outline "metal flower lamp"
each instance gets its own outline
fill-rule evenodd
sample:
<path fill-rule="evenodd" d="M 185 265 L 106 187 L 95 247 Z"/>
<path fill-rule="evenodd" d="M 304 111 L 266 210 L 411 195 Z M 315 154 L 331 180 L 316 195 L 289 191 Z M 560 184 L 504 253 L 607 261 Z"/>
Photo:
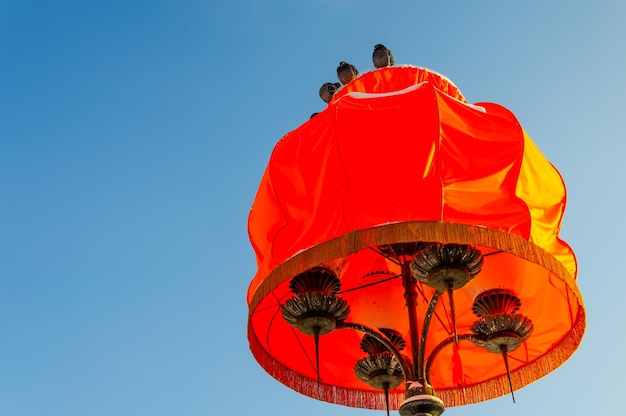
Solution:
<path fill-rule="evenodd" d="M 249 235 L 257 257 L 258 272 L 250 284 L 248 334 L 251 351 L 261 366 L 273 377 L 293 389 L 313 398 L 343 405 L 374 409 L 398 409 L 401 416 L 439 415 L 448 407 L 474 403 L 509 394 L 545 375 L 567 360 L 580 344 L 586 326 L 583 300 L 576 283 L 576 262 L 573 250 L 558 236 L 565 205 L 565 186 L 557 170 L 545 159 L 510 111 L 494 103 L 468 104 L 454 84 L 442 75 L 414 66 L 390 66 L 362 74 L 337 91 L 324 110 L 281 139 L 275 147 L 259 187 L 249 218 Z"/>

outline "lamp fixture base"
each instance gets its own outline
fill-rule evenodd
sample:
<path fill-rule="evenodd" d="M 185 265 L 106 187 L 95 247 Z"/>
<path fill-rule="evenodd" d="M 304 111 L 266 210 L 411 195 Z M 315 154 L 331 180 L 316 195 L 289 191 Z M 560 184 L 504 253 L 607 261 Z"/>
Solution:
<path fill-rule="evenodd" d="M 402 404 L 399 409 L 400 416 L 439 416 L 446 410 L 442 400 L 435 396 L 425 394 L 423 395 L 418 395 L 407 398 Z"/>
<path fill-rule="evenodd" d="M 435 395 L 434 389 L 427 383 L 423 384 L 419 382 L 407 382 L 407 397 L 400 407 L 399 412 L 401 416 L 439 416 L 445 411 L 445 407 L 443 401 Z"/>

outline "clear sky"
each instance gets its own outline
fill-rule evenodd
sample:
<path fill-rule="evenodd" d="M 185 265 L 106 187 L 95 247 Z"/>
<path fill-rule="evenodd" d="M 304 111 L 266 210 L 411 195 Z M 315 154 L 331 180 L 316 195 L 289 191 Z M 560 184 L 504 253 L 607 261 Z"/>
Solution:
<path fill-rule="evenodd" d="M 625 178 L 626 56 L 625 43 L 626 1 L 391 1 L 327 0 L 309 1 L 219 0 L 172 1 L 54 1 L 0 0 L 0 416 L 222 415 L 325 416 L 385 415 L 319 402 L 289 390 L 266 374 L 250 355 L 246 334 L 246 290 L 256 268 L 246 229 L 248 212 L 274 143 L 325 106 L 316 93 L 323 82 L 334 80 L 337 63 L 345 59 L 363 70 L 371 69 L 371 50 L 377 42 L 392 48 L 397 63 L 425 66 L 448 76 L 471 102 L 492 101 L 510 108 L 541 150 L 561 172 L 568 188 L 568 204 L 561 235 L 575 250 L 579 265 L 578 279 L 588 310 L 588 330 L 580 348 L 560 369 L 516 393 L 516 405 L 508 397 L 446 411 L 446 415 L 620 414 L 626 364 L 623 357 L 626 284 Z"/>

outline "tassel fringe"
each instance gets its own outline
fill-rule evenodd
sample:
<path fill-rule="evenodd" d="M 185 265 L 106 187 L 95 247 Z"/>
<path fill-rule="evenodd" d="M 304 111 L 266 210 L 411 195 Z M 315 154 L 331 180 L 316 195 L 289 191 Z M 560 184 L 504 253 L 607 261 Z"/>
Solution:
<path fill-rule="evenodd" d="M 310 268 L 369 247 L 402 242 L 425 241 L 476 245 L 501 250 L 542 266 L 560 278 L 575 295 L 580 306 L 572 330 L 555 346 L 537 359 L 511 373 L 512 381 L 516 390 L 548 374 L 567 360 L 580 345 L 586 326 L 583 299 L 575 281 L 564 265 L 548 252 L 519 236 L 484 227 L 435 221 L 423 222 L 394 223 L 348 233 L 299 253 L 274 269 L 258 287 L 250 303 L 250 317 L 263 298 L 281 283 Z M 249 319 L 248 334 L 251 350 L 256 360 L 271 376 L 290 388 L 315 399 L 346 406 L 382 410 L 386 409 L 384 392 L 348 389 L 321 383 L 292 371 L 264 350 L 252 328 Z M 474 385 L 436 392 L 447 407 L 471 404 L 510 394 L 507 375 Z M 397 410 L 404 400 L 404 391 L 390 391 L 389 404 L 391 409 Z"/>
<path fill-rule="evenodd" d="M 295 255 L 274 269 L 263 281 L 256 290 L 250 302 L 250 314 L 254 311 L 259 302 L 281 283 L 315 266 L 373 246 L 416 241 L 424 241 L 476 245 L 501 250 L 542 266 L 563 280 L 576 296 L 579 305 L 584 306 L 582 296 L 573 277 L 562 263 L 549 253 L 522 237 L 486 227 L 436 221 L 416 222 L 393 223 L 347 233 L 341 236 L 314 246 Z"/>
<path fill-rule="evenodd" d="M 274 378 L 291 389 L 315 399 L 331 403 L 352 407 L 379 410 L 386 410 L 385 394 L 381 391 L 353 390 L 321 383 L 292 371 L 265 351 L 249 325 L 248 334 L 251 350 L 258 363 Z M 585 316 L 581 307 L 575 326 L 562 341 L 551 350 L 536 360 L 512 372 L 511 376 L 514 388 L 518 390 L 553 371 L 567 360 L 579 346 L 585 330 Z M 477 403 L 510 394 L 507 375 L 503 376 L 474 385 L 461 387 L 457 389 L 443 390 L 437 391 L 437 396 L 442 399 L 446 407 L 462 406 Z M 398 410 L 405 398 L 404 392 L 396 390 L 389 393 L 389 406 L 391 410 Z"/>

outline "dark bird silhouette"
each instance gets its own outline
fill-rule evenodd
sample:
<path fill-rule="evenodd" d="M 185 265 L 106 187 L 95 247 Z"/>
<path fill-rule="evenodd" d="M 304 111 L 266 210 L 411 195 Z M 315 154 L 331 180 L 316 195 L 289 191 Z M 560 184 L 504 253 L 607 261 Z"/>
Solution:
<path fill-rule="evenodd" d="M 389 66 L 394 66 L 394 60 L 391 51 L 381 44 L 377 44 L 374 48 L 372 58 L 375 68 L 383 68 Z"/>
<path fill-rule="evenodd" d="M 320 97 L 324 102 L 329 103 L 335 93 L 341 86 L 342 85 L 338 83 L 334 83 L 326 82 L 320 88 L 319 93 Z"/>
<path fill-rule="evenodd" d="M 338 78 L 342 85 L 345 85 L 358 76 L 358 71 L 356 67 L 344 61 L 341 61 L 337 69 L 337 74 Z"/>

